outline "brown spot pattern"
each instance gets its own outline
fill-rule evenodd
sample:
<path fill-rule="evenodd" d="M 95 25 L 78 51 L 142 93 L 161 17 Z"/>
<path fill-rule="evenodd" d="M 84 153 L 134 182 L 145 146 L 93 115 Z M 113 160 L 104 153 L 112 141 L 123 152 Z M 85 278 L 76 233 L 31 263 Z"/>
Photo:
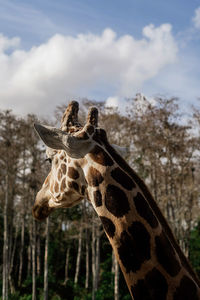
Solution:
<path fill-rule="evenodd" d="M 90 153 L 90 157 L 97 163 L 104 166 L 111 166 L 113 165 L 113 161 L 111 157 L 100 147 L 96 145 Z"/>
<path fill-rule="evenodd" d="M 142 223 L 138 222 L 133 222 L 131 226 L 128 228 L 128 232 L 124 230 L 121 234 L 120 241 L 121 246 L 118 249 L 118 251 L 119 257 L 126 270 L 127 273 L 131 272 L 129 271 L 135 272 L 140 269 L 143 262 L 150 259 L 151 255 L 150 254 L 150 236 L 148 232 Z"/>
<path fill-rule="evenodd" d="M 61 164 L 61 167 L 63 174 L 66 174 L 66 164 Z"/>
<path fill-rule="evenodd" d="M 79 174 L 77 170 L 75 168 L 71 167 L 69 167 L 68 170 L 68 174 L 67 174 L 70 178 L 75 179 L 75 180 L 79 178 Z"/>
<path fill-rule="evenodd" d="M 86 130 L 88 131 L 86 132 L 90 135 L 94 133 L 94 127 L 90 125 L 89 125 Z"/>
<path fill-rule="evenodd" d="M 195 284 L 189 277 L 185 276 L 181 279 L 180 285 L 176 290 L 174 294 L 174 300 L 199 300 L 199 298 L 197 294 L 197 288 Z"/>
<path fill-rule="evenodd" d="M 108 143 L 107 138 L 107 136 L 105 130 L 101 128 L 99 129 L 100 128 L 96 129 L 95 130 L 95 131 L 93 135 L 93 140 L 94 140 L 99 144 L 101 145 L 105 143 L 105 144 Z"/>
<path fill-rule="evenodd" d="M 101 145 L 103 144 L 97 132 L 97 130 L 94 131 L 96 132 L 92 135 L 94 136 L 92 137 L 94 141 Z"/>
<path fill-rule="evenodd" d="M 156 228 L 158 226 L 158 222 L 155 216 L 152 211 L 152 210 L 146 200 L 141 193 L 138 192 L 136 196 L 134 198 L 134 203 L 137 211 L 139 215 L 147 221 L 152 228 Z"/>
<path fill-rule="evenodd" d="M 60 181 L 62 177 L 62 172 L 61 168 L 59 168 L 58 173 L 58 180 Z"/>
<path fill-rule="evenodd" d="M 69 181 L 68 183 L 68 187 L 73 189 L 79 192 L 79 188 L 78 184 L 74 181 Z"/>
<path fill-rule="evenodd" d="M 191 267 L 186 258 L 180 249 L 180 248 L 167 222 L 161 212 L 157 204 L 153 198 L 147 187 L 143 181 L 133 170 L 127 163 L 115 150 L 108 142 L 105 137 L 104 141 L 104 145 L 106 149 L 112 157 L 119 165 L 122 169 L 128 173 L 134 181 L 140 188 L 143 192 L 144 195 L 147 200 L 148 198 L 149 205 L 150 205 L 158 220 L 165 229 L 166 232 L 178 254 L 181 259 L 183 265 L 197 282 L 199 282 L 199 280 L 196 274 Z"/>
<path fill-rule="evenodd" d="M 59 186 L 57 180 L 55 183 L 54 190 L 55 188 L 55 193 L 58 193 L 59 189 Z"/>
<path fill-rule="evenodd" d="M 100 217 L 100 219 L 103 225 L 105 231 L 111 239 L 112 237 L 113 239 L 115 232 L 115 226 L 113 222 L 109 219 L 105 217 L 101 216 L 103 217 Z"/>
<path fill-rule="evenodd" d="M 66 187 L 66 181 L 64 177 L 61 183 L 61 190 L 63 193 Z"/>
<path fill-rule="evenodd" d="M 96 192 L 95 190 L 93 194 L 94 198 L 95 206 L 98 207 L 100 207 L 102 204 L 102 196 L 100 191 L 98 189 Z"/>
<path fill-rule="evenodd" d="M 111 212 L 114 216 L 119 217 L 121 217 L 127 213 L 130 209 L 130 208 L 127 196 L 126 195 L 123 190 L 122 190 L 116 186 L 109 184 L 107 187 L 105 195 L 105 205 L 109 212 Z"/>
<path fill-rule="evenodd" d="M 158 261 L 163 268 L 167 271 L 169 275 L 174 276 L 176 276 L 179 272 L 181 268 L 180 264 L 175 255 L 175 251 L 172 246 L 169 240 L 163 232 L 160 235 L 155 237 L 156 250 L 156 254 Z"/>
<path fill-rule="evenodd" d="M 96 168 L 92 167 L 90 167 L 88 173 L 88 178 L 87 176 L 88 184 L 91 186 L 98 186 L 104 179 L 101 174 Z"/>
<path fill-rule="evenodd" d="M 166 300 L 168 289 L 168 285 L 165 278 L 160 271 L 155 268 L 152 269 L 152 270 L 147 273 L 146 277 L 142 280 L 138 280 L 137 284 L 136 285 L 131 287 L 131 289 L 134 300 Z"/>
<path fill-rule="evenodd" d="M 81 194 L 84 195 L 85 194 L 86 186 L 82 185 L 81 190 Z"/>
<path fill-rule="evenodd" d="M 136 187 L 136 186 L 132 179 L 124 172 L 119 168 L 117 167 L 116 169 L 112 170 L 111 175 L 114 179 L 116 181 L 123 187 L 128 190 L 131 190 Z"/>

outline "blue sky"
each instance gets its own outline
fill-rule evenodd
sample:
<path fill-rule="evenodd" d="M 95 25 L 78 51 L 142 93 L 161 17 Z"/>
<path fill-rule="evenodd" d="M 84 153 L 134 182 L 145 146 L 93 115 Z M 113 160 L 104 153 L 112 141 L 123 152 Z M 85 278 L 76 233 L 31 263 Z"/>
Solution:
<path fill-rule="evenodd" d="M 151 98 L 156 95 L 180 97 L 182 106 L 187 108 L 191 104 L 195 104 L 200 96 L 200 1 L 195 0 L 189 1 L 127 0 L 123 1 L 117 0 L 113 1 L 81 0 L 60 1 L 46 0 L 34 1 L 0 0 L 0 109 L 11 108 L 15 112 L 21 114 L 30 112 L 39 113 L 43 112 L 47 114 L 52 112 L 55 106 L 65 102 L 71 97 L 79 98 L 84 97 L 100 100 L 106 100 L 113 105 L 123 103 L 125 97 L 133 97 L 136 93 L 140 92 Z"/>

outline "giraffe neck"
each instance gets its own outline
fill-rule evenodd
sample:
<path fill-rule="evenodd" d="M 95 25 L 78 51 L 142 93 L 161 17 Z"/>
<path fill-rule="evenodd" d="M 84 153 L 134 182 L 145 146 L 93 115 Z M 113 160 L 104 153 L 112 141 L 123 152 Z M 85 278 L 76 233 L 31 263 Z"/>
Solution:
<path fill-rule="evenodd" d="M 110 145 L 105 143 L 104 147 L 105 151 L 95 150 L 89 154 L 86 175 L 89 186 L 88 191 L 89 197 L 95 209 L 103 224 L 106 233 L 115 253 L 128 286 L 131 294 L 134 299 L 161 299 L 200 299 L 200 290 L 197 291 L 199 282 L 196 276 L 175 240 L 173 235 L 166 221 L 145 185 L 142 181 Z M 187 298 L 183 298 L 188 291 L 191 291 Z"/>

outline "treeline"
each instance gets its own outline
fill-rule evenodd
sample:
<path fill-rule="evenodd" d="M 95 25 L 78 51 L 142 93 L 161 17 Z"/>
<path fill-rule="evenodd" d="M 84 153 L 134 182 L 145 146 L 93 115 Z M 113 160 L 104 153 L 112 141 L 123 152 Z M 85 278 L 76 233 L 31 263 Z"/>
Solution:
<path fill-rule="evenodd" d="M 36 194 L 48 173 L 50 166 L 46 161 L 45 148 L 39 140 L 33 129 L 33 123 L 37 121 L 36 115 L 29 115 L 23 119 L 16 116 L 10 111 L 0 111 L 0 118 L 0 283 L 2 290 L 2 300 L 13 299 L 28 300 L 51 299 L 55 300 L 64 299 L 107 299 L 124 300 L 131 299 L 128 290 L 98 218 L 94 212 L 92 206 L 86 199 L 78 206 L 68 209 L 58 209 L 45 222 L 39 223 L 32 218 L 31 210 Z M 181 115 L 177 98 L 167 99 L 159 98 L 152 102 L 138 94 L 135 99 L 130 99 L 127 112 L 122 115 L 119 111 L 106 107 L 105 103 L 83 100 L 81 108 L 81 118 L 83 119 L 89 105 L 97 105 L 100 112 L 100 126 L 106 129 L 110 142 L 127 148 L 126 159 L 133 168 L 144 179 L 171 226 L 183 250 L 200 276 L 200 168 L 200 110 L 193 108 L 193 115 L 189 118 Z M 65 106 L 56 108 L 54 119 L 50 123 L 57 123 L 61 116 Z"/>

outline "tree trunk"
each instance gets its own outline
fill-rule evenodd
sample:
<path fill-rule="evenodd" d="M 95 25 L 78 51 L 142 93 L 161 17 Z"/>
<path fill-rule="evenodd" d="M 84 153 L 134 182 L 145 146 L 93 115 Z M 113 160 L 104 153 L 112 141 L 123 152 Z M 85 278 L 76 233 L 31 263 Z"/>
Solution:
<path fill-rule="evenodd" d="M 23 266 L 23 260 L 24 246 L 25 228 L 25 203 L 26 199 L 25 194 L 25 185 L 26 171 L 25 154 L 25 146 L 24 144 L 23 155 L 23 170 L 22 183 L 22 187 L 24 195 L 21 199 L 22 201 L 22 214 L 21 231 L 21 244 L 19 254 L 19 267 L 18 282 L 18 286 L 21 287 L 22 276 Z"/>
<path fill-rule="evenodd" d="M 31 258 L 31 250 L 32 248 L 31 243 L 32 243 L 30 240 L 30 243 L 28 247 L 28 257 L 27 272 L 27 276 L 29 276 L 31 272 L 32 259 Z"/>
<path fill-rule="evenodd" d="M 115 256 L 114 251 L 112 251 L 112 266 L 111 271 L 114 276 L 113 278 L 112 276 L 112 283 L 114 287 L 114 300 L 119 300 L 119 265 Z M 114 278 L 114 283 L 113 281 Z"/>
<path fill-rule="evenodd" d="M 66 253 L 65 269 L 65 277 L 63 285 L 64 284 L 65 286 L 69 278 L 68 276 L 69 268 L 69 258 L 70 250 L 70 246 L 68 246 Z"/>
<path fill-rule="evenodd" d="M 32 223 L 32 300 L 36 300 L 36 222 L 33 218 Z"/>
<path fill-rule="evenodd" d="M 48 259 L 49 243 L 49 216 L 46 221 L 46 232 L 45 249 L 44 266 L 44 300 L 48 300 Z"/>
<path fill-rule="evenodd" d="M 95 295 L 96 289 L 95 291 L 96 283 L 96 262 L 95 258 L 96 254 L 95 247 L 95 243 L 96 239 L 95 234 L 95 227 L 94 214 L 93 212 L 92 225 L 92 276 L 93 274 L 92 281 L 92 300 L 95 300 Z"/>
<path fill-rule="evenodd" d="M 111 273 L 114 274 L 115 272 L 115 255 L 113 250 L 112 253 L 112 262 Z"/>
<path fill-rule="evenodd" d="M 100 227 L 98 224 L 96 227 L 96 263 L 95 261 L 96 269 L 96 274 L 95 287 L 95 291 L 99 290 L 98 289 L 99 281 L 100 265 Z"/>
<path fill-rule="evenodd" d="M 23 213 L 21 228 L 21 245 L 19 253 L 19 260 L 20 258 L 19 267 L 18 283 L 19 288 L 21 285 L 22 276 L 23 264 L 23 260 L 24 244 L 24 240 L 25 226 L 24 219 L 24 215 Z"/>
<path fill-rule="evenodd" d="M 116 258 L 115 257 L 114 255 L 114 300 L 119 300 L 119 265 Z"/>
<path fill-rule="evenodd" d="M 11 293 L 12 294 L 16 293 L 15 292 L 15 286 L 14 281 L 12 277 L 13 268 L 14 264 L 14 259 L 16 248 L 17 242 L 17 238 L 19 225 L 19 221 L 17 219 L 16 221 L 15 236 L 13 246 L 10 262 L 9 273 L 9 282 Z"/>
<path fill-rule="evenodd" d="M 8 246 L 8 174 L 6 174 L 5 192 L 5 196 L 4 211 L 3 210 L 4 216 L 4 234 L 3 253 L 3 276 L 2 293 L 2 300 L 7 300 L 8 298 L 8 249 L 9 251 Z"/>
<path fill-rule="evenodd" d="M 85 264 L 86 269 L 85 284 L 85 289 L 88 289 L 89 285 L 89 240 L 88 233 L 88 229 L 86 229 L 86 262 L 85 260 L 86 266 Z"/>
<path fill-rule="evenodd" d="M 78 279 L 80 268 L 81 253 L 82 245 L 82 223 L 81 226 L 79 233 L 78 246 L 77 260 L 76 263 L 76 268 L 74 280 L 74 284 L 77 284 L 78 283 Z"/>
<path fill-rule="evenodd" d="M 40 240 L 40 236 L 38 233 L 37 238 L 37 276 L 40 276 L 41 272 L 41 253 Z"/>

